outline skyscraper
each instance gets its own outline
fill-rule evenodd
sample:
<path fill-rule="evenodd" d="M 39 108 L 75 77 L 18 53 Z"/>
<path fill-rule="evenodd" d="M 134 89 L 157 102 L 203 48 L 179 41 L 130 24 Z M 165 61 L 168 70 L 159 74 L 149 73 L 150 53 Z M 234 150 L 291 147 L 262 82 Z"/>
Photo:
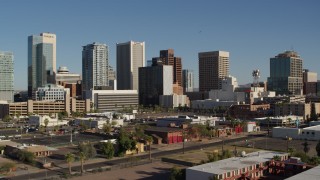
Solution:
<path fill-rule="evenodd" d="M 268 90 L 276 91 L 277 94 L 301 94 L 301 92 L 303 88 L 303 80 L 302 65 L 303 61 L 300 57 L 297 52 L 291 51 L 286 51 L 283 53 L 281 53 L 274 57 L 275 58 L 270 58 L 270 77 L 268 77 Z"/>
<path fill-rule="evenodd" d="M 213 89 L 221 89 L 222 87 L 222 81 L 225 77 L 229 76 L 229 52 L 223 51 L 212 51 L 210 52 L 201 52 L 198 54 L 199 62 L 199 90 L 202 91 L 209 91 Z"/>
<path fill-rule="evenodd" d="M 103 87 L 109 86 L 108 73 L 108 66 L 109 68 L 108 59 L 108 46 L 105 44 L 96 43 L 92 43 L 85 46 L 83 46 L 82 55 L 82 89 L 83 91 L 87 91 L 91 89 L 103 89 Z"/>
<path fill-rule="evenodd" d="M 173 49 L 170 49 L 166 50 L 161 50 L 160 52 L 160 56 L 159 58 L 157 57 L 153 58 L 153 60 L 157 61 L 157 59 L 160 59 L 161 60 L 163 65 L 169 65 L 173 66 L 173 84 L 177 84 L 182 87 L 182 68 L 181 57 L 175 57 L 174 55 L 174 51 Z"/>
<path fill-rule="evenodd" d="M 9 52 L 4 52 L 0 51 L 0 100 L 4 100 L 9 102 L 9 103 L 14 101 L 14 70 L 13 53 Z"/>
<path fill-rule="evenodd" d="M 145 67 L 145 43 L 143 42 L 138 42 L 128 41 L 130 42 L 122 43 L 118 43 L 117 46 L 117 89 L 120 90 L 138 90 L 139 83 L 138 82 L 139 77 L 138 72 L 138 68 L 141 67 Z"/>
<path fill-rule="evenodd" d="M 153 105 L 159 105 L 159 99 L 160 95 L 172 95 L 173 93 L 173 82 L 172 84 L 173 78 L 172 71 L 173 67 L 169 65 L 162 65 L 161 62 L 153 61 L 153 65 L 148 67 L 140 67 L 139 70 L 139 104 L 142 104 L 146 106 Z"/>
<path fill-rule="evenodd" d="M 55 84 L 56 64 L 56 35 L 51 33 L 41 33 L 40 36 L 34 35 L 28 37 L 28 95 L 30 99 L 33 93 L 38 87 L 42 87 L 48 84 Z"/>
<path fill-rule="evenodd" d="M 183 91 L 186 92 L 193 92 L 194 86 L 194 74 L 193 70 L 188 69 L 184 69 L 182 72 L 182 77 L 183 87 Z"/>

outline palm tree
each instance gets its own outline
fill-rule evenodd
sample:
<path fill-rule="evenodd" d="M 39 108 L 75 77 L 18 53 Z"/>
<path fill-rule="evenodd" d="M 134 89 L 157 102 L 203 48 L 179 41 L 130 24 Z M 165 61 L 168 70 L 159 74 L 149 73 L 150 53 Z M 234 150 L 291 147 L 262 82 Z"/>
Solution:
<path fill-rule="evenodd" d="M 291 126 L 291 123 L 292 119 L 290 118 L 286 119 L 288 120 L 288 125 Z"/>
<path fill-rule="evenodd" d="M 266 121 L 267 119 L 268 129 L 268 135 L 269 137 L 270 127 L 270 119 L 271 121 L 270 117 L 267 117 Z"/>
<path fill-rule="evenodd" d="M 308 153 L 310 149 L 309 144 L 307 141 L 307 140 L 302 144 L 304 148 L 303 147 L 303 151 L 305 152 L 306 155 Z"/>
<path fill-rule="evenodd" d="M 90 123 L 89 129 L 92 129 L 91 124 L 92 126 L 92 118 L 89 119 L 89 125 Z"/>
<path fill-rule="evenodd" d="M 84 171 L 84 167 L 83 164 L 84 166 L 84 161 L 86 158 L 86 156 L 84 152 L 79 152 L 79 157 L 81 164 L 81 173 L 82 175 Z"/>
<path fill-rule="evenodd" d="M 46 128 L 45 130 L 47 133 L 47 128 L 49 121 L 49 119 L 47 117 L 44 121 L 45 127 Z"/>
<path fill-rule="evenodd" d="M 148 142 L 149 148 L 149 160 L 151 160 L 151 144 L 153 140 L 154 139 L 150 136 L 145 136 L 145 140 Z"/>
<path fill-rule="evenodd" d="M 65 158 L 68 164 L 69 170 L 69 174 L 73 173 L 72 172 L 71 168 L 71 164 L 75 159 L 75 158 L 74 154 L 70 153 L 67 153 L 65 156 Z"/>

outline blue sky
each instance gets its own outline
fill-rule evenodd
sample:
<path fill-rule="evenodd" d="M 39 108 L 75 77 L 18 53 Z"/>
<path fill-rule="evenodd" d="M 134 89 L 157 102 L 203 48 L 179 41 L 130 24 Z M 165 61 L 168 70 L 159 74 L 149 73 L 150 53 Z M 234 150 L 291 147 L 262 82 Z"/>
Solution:
<path fill-rule="evenodd" d="M 81 73 L 81 54 L 82 46 L 94 42 L 106 43 L 109 47 L 110 64 L 115 66 L 116 55 L 116 43 L 130 41 L 146 41 L 146 60 L 158 56 L 160 50 L 171 48 L 175 49 L 175 55 L 182 57 L 183 69 L 192 69 L 196 72 L 195 80 L 198 87 L 198 52 L 206 51 L 223 50 L 230 52 L 230 74 L 237 77 L 239 84 L 252 82 L 251 71 L 257 68 L 261 70 L 261 79 L 266 80 L 269 75 L 269 58 L 274 56 L 283 51 L 293 49 L 299 53 L 304 60 L 303 67 L 319 73 L 320 65 L 320 25 L 320 1 L 316 0 L 303 1 L 299 0 L 268 0 L 263 1 L 249 0 L 234 1 L 228 0 L 221 1 L 207 0 L 188 1 L 184 0 L 164 0 L 160 1 L 140 0 L 116 0 L 112 1 L 94 0 L 58 0 L 54 1 L 40 0 L 19 1 L 15 0 L 2 0 L 1 4 L 0 19 L 0 51 L 13 51 L 15 58 L 15 89 L 27 89 L 27 36 L 34 34 L 38 34 L 42 32 L 54 32 L 57 36 L 57 66 L 67 66 L 71 72 Z"/>

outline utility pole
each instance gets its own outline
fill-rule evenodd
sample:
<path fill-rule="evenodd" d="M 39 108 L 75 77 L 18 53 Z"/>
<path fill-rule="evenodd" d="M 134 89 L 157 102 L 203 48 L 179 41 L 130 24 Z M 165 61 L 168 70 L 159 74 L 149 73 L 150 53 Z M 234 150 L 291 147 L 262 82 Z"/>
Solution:
<path fill-rule="evenodd" d="M 71 146 L 73 144 L 72 135 L 72 130 L 71 128 L 70 135 L 70 140 Z"/>

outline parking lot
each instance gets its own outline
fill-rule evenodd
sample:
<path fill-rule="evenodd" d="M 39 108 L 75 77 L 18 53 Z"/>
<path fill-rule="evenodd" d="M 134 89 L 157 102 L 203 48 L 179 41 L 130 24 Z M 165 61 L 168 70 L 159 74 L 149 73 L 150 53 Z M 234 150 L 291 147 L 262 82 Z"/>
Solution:
<path fill-rule="evenodd" d="M 261 149 L 265 149 L 279 151 L 286 151 L 288 146 L 289 149 L 290 148 L 294 148 L 294 151 L 297 152 L 304 152 L 303 150 L 304 146 L 301 144 L 305 142 L 304 140 L 294 140 L 288 141 L 285 139 L 278 138 L 264 137 L 259 137 L 261 138 L 257 138 L 253 141 L 245 142 L 247 141 L 240 141 L 236 143 L 234 143 L 235 145 L 244 146 L 248 146 Z M 309 156 L 317 156 L 316 149 L 315 149 L 318 142 L 319 141 L 308 141 L 309 146 L 310 150 L 307 154 Z"/>
<path fill-rule="evenodd" d="M 34 144 L 50 146 L 55 147 L 70 145 L 71 144 L 70 139 L 71 141 L 71 135 L 69 134 L 65 134 L 67 135 L 54 135 L 50 136 L 36 135 L 36 138 L 32 137 L 25 139 L 17 139 L 13 140 L 14 142 L 28 144 Z M 72 137 L 72 142 L 73 144 L 77 144 L 80 142 L 85 141 L 96 142 L 104 139 L 104 137 L 103 136 L 99 136 L 86 134 L 73 134 Z"/>

